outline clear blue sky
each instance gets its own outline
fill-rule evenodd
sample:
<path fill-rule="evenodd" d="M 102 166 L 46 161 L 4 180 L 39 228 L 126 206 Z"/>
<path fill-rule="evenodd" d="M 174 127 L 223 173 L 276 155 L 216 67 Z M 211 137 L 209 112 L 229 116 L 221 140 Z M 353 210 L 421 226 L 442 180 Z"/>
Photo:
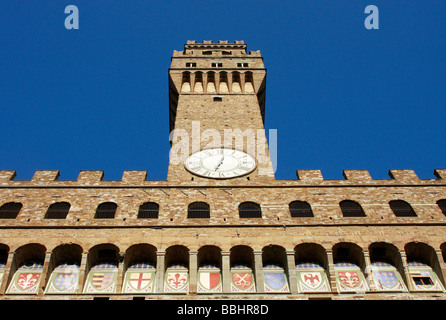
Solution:
<path fill-rule="evenodd" d="M 173 50 L 182 50 L 186 40 L 245 40 L 249 50 L 261 50 L 267 70 L 266 111 L 266 128 L 278 129 L 278 160 L 276 178 L 294 180 L 296 169 L 320 169 L 326 179 L 342 179 L 342 169 L 368 169 L 374 179 L 388 178 L 388 169 L 414 169 L 420 178 L 434 178 L 433 169 L 446 167 L 445 129 L 446 109 L 446 2 L 438 0 L 386 1 L 367 0 L 223 1 L 72 1 L 0 1 L 0 170 L 17 170 L 17 180 L 29 180 L 36 170 L 61 170 L 60 180 L 75 180 L 80 170 L 104 170 L 106 180 L 120 180 L 124 170 L 148 170 L 148 180 L 166 180 L 169 148 L 168 91 L 168 70 Z M 72 3 L 80 10 L 80 30 L 66 30 L 64 8 Z M 366 30 L 364 8 L 371 3 L 379 8 L 380 30 Z"/>

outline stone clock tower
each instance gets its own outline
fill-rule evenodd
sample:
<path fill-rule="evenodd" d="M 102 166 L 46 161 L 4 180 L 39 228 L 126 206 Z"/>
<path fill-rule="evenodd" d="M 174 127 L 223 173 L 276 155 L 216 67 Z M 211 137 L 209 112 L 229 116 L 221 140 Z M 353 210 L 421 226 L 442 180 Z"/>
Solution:
<path fill-rule="evenodd" d="M 146 171 L 124 171 L 120 181 L 103 180 L 103 171 L 81 171 L 77 180 L 58 180 L 59 170 L 36 171 L 31 180 L 15 180 L 16 171 L 0 169 L 0 300 L 25 299 L 72 300 L 103 299 L 222 300 L 261 299 L 263 304 L 269 299 L 381 299 L 385 300 L 446 299 L 446 169 L 434 170 L 436 179 L 420 179 L 413 170 L 389 170 L 390 179 L 373 179 L 367 170 L 343 170 L 344 179 L 325 179 L 320 170 L 297 170 L 297 179 L 283 180 L 274 178 L 275 140 L 269 132 L 269 147 L 264 129 L 266 72 L 259 52 L 248 52 L 243 41 L 217 43 L 188 41 L 183 51 L 174 51 L 169 76 L 171 151 L 167 180 L 149 180 Z M 166 316 L 173 310 L 163 309 Z"/>
<path fill-rule="evenodd" d="M 199 43 L 189 40 L 182 51 L 174 51 L 169 72 L 169 93 L 171 142 L 172 146 L 168 174 L 168 181 L 191 184 L 263 184 L 274 180 L 274 173 L 264 128 L 266 71 L 259 51 L 248 53 L 246 45 L 243 41 L 235 41 L 234 43 L 205 41 Z"/>

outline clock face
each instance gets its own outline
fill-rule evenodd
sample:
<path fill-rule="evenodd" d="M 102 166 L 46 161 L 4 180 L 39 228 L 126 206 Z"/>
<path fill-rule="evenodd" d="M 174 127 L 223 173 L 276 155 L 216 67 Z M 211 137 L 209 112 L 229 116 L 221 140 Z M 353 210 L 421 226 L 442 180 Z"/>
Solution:
<path fill-rule="evenodd" d="M 193 174 L 208 178 L 221 179 L 233 178 L 248 174 L 254 170 L 256 166 L 256 163 L 253 157 L 239 150 L 217 148 L 215 149 L 211 149 L 203 150 L 193 154 L 186 159 L 184 163 L 185 168 Z"/>

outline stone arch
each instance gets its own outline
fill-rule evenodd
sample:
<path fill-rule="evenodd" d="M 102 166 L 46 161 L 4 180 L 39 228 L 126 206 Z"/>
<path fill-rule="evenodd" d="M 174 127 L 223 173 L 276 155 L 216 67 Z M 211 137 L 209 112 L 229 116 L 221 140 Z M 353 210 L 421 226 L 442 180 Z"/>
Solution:
<path fill-rule="evenodd" d="M 81 246 L 76 244 L 63 244 L 54 248 L 51 253 L 50 266 L 49 266 L 51 270 L 59 265 L 64 263 L 75 264 L 80 266 L 82 257 L 83 250 Z"/>
<path fill-rule="evenodd" d="M 405 245 L 406 256 L 408 262 L 418 262 L 423 263 L 433 268 L 438 264 L 437 256 L 434 249 L 429 245 L 425 243 L 419 242 L 410 242 Z"/>
<path fill-rule="evenodd" d="M 100 244 L 96 245 L 90 249 L 88 254 L 87 261 L 87 270 L 91 269 L 94 266 L 100 264 L 112 264 L 117 266 L 119 262 L 119 248 L 113 244 L 108 243 L 106 244 Z"/>
<path fill-rule="evenodd" d="M 157 257 L 157 248 L 151 244 L 143 243 L 135 244 L 129 247 L 125 252 L 124 266 L 124 270 L 133 265 L 143 263 L 153 265 L 155 268 Z"/>
<path fill-rule="evenodd" d="M 45 286 L 45 293 L 51 294 L 66 293 L 75 293 L 78 286 L 80 267 L 82 259 L 82 247 L 76 244 L 62 244 L 53 249 L 51 255 L 46 278 L 47 282 Z M 66 281 L 61 287 L 56 279 L 62 274 Z"/>
<path fill-rule="evenodd" d="M 342 242 L 334 245 L 332 251 L 333 249 L 333 260 L 336 265 L 336 263 L 347 262 L 352 263 L 358 266 L 362 269 L 366 268 L 365 267 L 365 262 L 362 248 L 356 244 L 348 242 Z"/>
<path fill-rule="evenodd" d="M 182 77 L 181 91 L 182 93 L 186 93 L 191 92 L 191 76 L 190 72 L 183 72 Z"/>
<path fill-rule="evenodd" d="M 296 265 L 303 263 L 315 263 L 321 265 L 326 271 L 328 268 L 328 262 L 327 255 L 326 251 L 324 247 L 318 244 L 314 243 L 300 243 L 295 248 L 295 261 Z"/>
<path fill-rule="evenodd" d="M 215 72 L 211 71 L 207 72 L 207 79 L 206 92 L 209 93 L 216 93 L 216 85 L 215 76 Z"/>
<path fill-rule="evenodd" d="M 245 71 L 245 83 L 244 90 L 245 88 L 245 93 L 253 93 L 255 92 L 254 85 L 253 74 L 251 71 L 247 71 L 246 73 Z"/>
<path fill-rule="evenodd" d="M 202 93 L 204 92 L 203 81 L 203 73 L 200 71 L 196 71 L 194 75 L 195 75 L 194 88 L 193 92 L 196 93 Z"/>
<path fill-rule="evenodd" d="M 168 268 L 169 266 L 176 265 L 182 265 L 188 268 L 189 264 L 189 249 L 186 247 L 182 245 L 174 245 L 172 246 L 171 246 L 166 249 L 165 258 L 165 267 Z"/>
<path fill-rule="evenodd" d="M 232 247 L 230 250 L 230 266 L 233 267 L 237 265 L 242 265 L 247 266 L 251 268 L 254 268 L 254 253 L 252 248 L 248 246 L 244 245 L 239 245 Z"/>
<path fill-rule="evenodd" d="M 263 266 L 270 265 L 276 265 L 286 269 L 287 263 L 286 251 L 284 247 L 277 245 L 269 244 L 271 245 L 265 246 L 262 250 L 262 260 Z"/>
<path fill-rule="evenodd" d="M 241 85 L 241 80 L 240 73 L 235 71 L 233 72 L 232 73 L 232 93 L 240 93 L 242 92 Z"/>
<path fill-rule="evenodd" d="M 7 293 L 37 294 L 39 291 L 41 276 L 45 259 L 46 249 L 42 244 L 35 243 L 31 243 L 22 246 L 16 249 L 10 269 L 9 278 L 6 280 L 9 285 Z M 20 277 L 31 275 L 33 276 L 27 282 L 33 284 L 26 287 L 20 287 Z"/>
<path fill-rule="evenodd" d="M 328 259 L 326 251 L 324 247 L 315 243 L 301 243 L 295 247 L 296 283 L 297 281 L 298 292 L 304 293 L 305 292 L 330 292 L 330 286 L 328 274 Z"/>
<path fill-rule="evenodd" d="M 222 71 L 222 72 L 219 73 L 220 78 L 219 87 L 219 93 L 229 93 L 228 79 L 227 72 Z"/>
<path fill-rule="evenodd" d="M 434 274 L 431 274 L 430 278 L 432 282 L 432 286 L 427 286 L 430 291 L 430 289 L 437 290 L 444 290 L 445 283 L 441 268 L 434 248 L 429 245 L 425 243 L 419 242 L 410 242 L 405 245 L 405 249 L 410 278 L 416 290 L 422 290 L 423 285 L 417 285 L 418 275 L 414 273 L 414 271 L 421 268 L 425 268 L 425 272 L 429 272 L 432 270 Z M 441 283 L 441 286 L 438 282 L 438 279 Z"/>
<path fill-rule="evenodd" d="M 198 267 L 199 267 L 206 265 L 214 265 L 220 268 L 221 268 L 222 260 L 221 250 L 219 247 L 212 245 L 206 245 L 199 248 L 198 253 L 197 259 Z"/>
<path fill-rule="evenodd" d="M 45 258 L 46 251 L 46 247 L 41 244 L 35 243 L 30 243 L 20 247 L 15 250 L 14 261 L 17 268 L 22 265 L 35 263 L 39 263 L 43 265 Z"/>

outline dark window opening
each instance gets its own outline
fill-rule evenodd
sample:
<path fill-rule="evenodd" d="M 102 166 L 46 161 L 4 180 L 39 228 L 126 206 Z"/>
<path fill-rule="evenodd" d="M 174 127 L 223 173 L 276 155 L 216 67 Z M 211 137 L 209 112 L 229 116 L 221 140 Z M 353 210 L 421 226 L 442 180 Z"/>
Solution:
<path fill-rule="evenodd" d="M 138 218 L 158 218 L 159 214 L 159 205 L 156 203 L 150 202 L 148 202 L 143 204 L 139 207 L 139 211 L 137 217 Z"/>
<path fill-rule="evenodd" d="M 396 217 L 415 217 L 417 216 L 410 204 L 404 201 L 400 200 L 394 200 L 389 202 L 389 204 Z"/>
<path fill-rule="evenodd" d="M 213 101 L 220 102 L 222 101 L 222 97 L 213 97 Z"/>
<path fill-rule="evenodd" d="M 433 285 L 432 279 L 430 277 L 414 276 L 412 277 L 416 285 L 429 286 Z"/>
<path fill-rule="evenodd" d="M 446 199 L 442 199 L 438 201 L 437 200 L 437 204 L 441 210 L 444 215 L 446 215 Z"/>
<path fill-rule="evenodd" d="M 212 51 L 203 51 L 202 54 L 205 55 L 212 55 Z"/>
<path fill-rule="evenodd" d="M 309 203 L 301 201 L 294 201 L 289 204 L 289 208 L 291 216 L 292 217 L 314 217 L 311 207 Z"/>
<path fill-rule="evenodd" d="M 65 219 L 67 216 L 70 208 L 70 204 L 66 202 L 62 202 L 58 203 L 51 204 L 47 211 L 45 215 L 44 219 Z"/>
<path fill-rule="evenodd" d="M 261 208 L 259 204 L 252 202 L 244 202 L 239 205 L 239 217 L 242 218 L 260 218 L 262 217 Z"/>
<path fill-rule="evenodd" d="M 221 63 L 211 63 L 211 67 L 223 67 L 223 64 Z"/>
<path fill-rule="evenodd" d="M 232 55 L 232 51 L 222 51 L 222 55 Z"/>
<path fill-rule="evenodd" d="M 112 219 L 115 217 L 116 209 L 117 211 L 117 206 L 115 203 L 111 202 L 101 203 L 97 208 L 96 213 L 94 218 L 97 219 Z"/>
<path fill-rule="evenodd" d="M 189 205 L 187 218 L 210 218 L 210 209 L 208 204 L 204 202 L 194 202 Z"/>
<path fill-rule="evenodd" d="M 4 204 L 0 208 L 0 219 L 15 219 L 20 211 L 22 207 L 22 204 L 20 203 L 12 202 Z"/>
<path fill-rule="evenodd" d="M 112 249 L 102 249 L 98 251 L 97 261 L 98 265 L 100 263 L 106 263 L 115 264 L 116 262 L 116 251 Z"/>
<path fill-rule="evenodd" d="M 187 62 L 186 65 L 186 67 L 196 67 L 196 63 Z"/>
<path fill-rule="evenodd" d="M 366 216 L 360 204 L 354 201 L 349 200 L 345 200 L 340 203 L 340 207 L 344 217 L 364 217 Z"/>

